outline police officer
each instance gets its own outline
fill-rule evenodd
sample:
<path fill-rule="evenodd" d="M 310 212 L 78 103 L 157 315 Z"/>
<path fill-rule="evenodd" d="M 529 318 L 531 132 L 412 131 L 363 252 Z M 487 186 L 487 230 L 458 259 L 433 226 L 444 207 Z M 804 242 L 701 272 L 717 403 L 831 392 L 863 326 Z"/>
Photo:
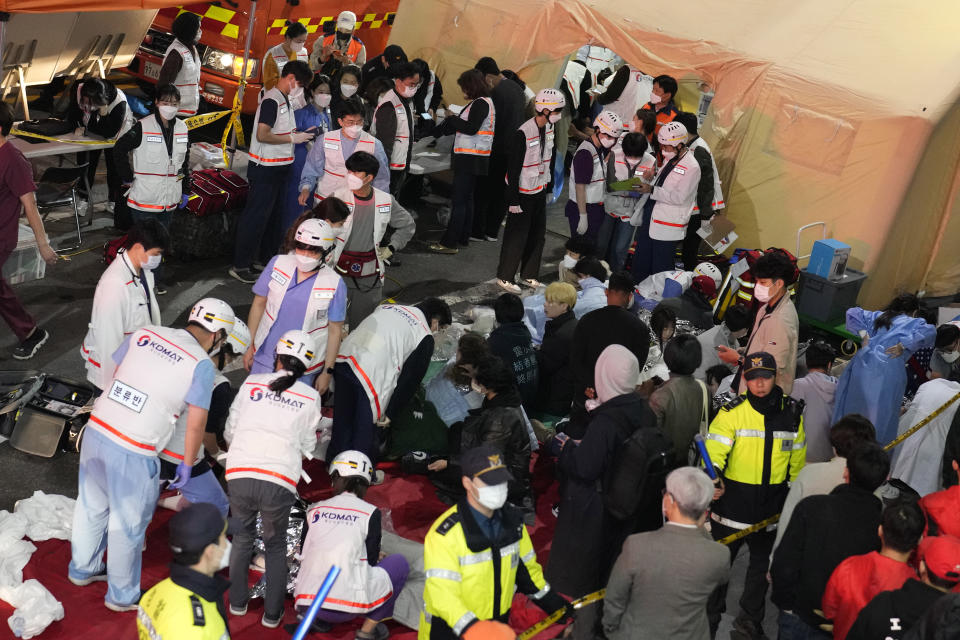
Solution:
<path fill-rule="evenodd" d="M 774 357 L 765 351 L 746 355 L 743 368 L 748 392 L 723 406 L 710 426 L 707 438 L 707 449 L 718 476 L 717 499 L 711 512 L 713 538 L 719 540 L 781 512 L 790 485 L 805 464 L 806 446 L 802 421 L 803 403 L 787 396 L 775 382 L 777 367 Z M 764 616 L 764 602 L 768 584 L 766 577 L 768 562 L 775 538 L 776 524 L 729 543 L 732 563 L 744 541 L 749 548 L 750 558 L 740 605 L 741 609 L 733 627 L 747 638 L 763 637 L 761 623 Z M 726 600 L 726 584 L 711 595 L 708 607 L 711 630 L 715 634 Z"/>
<path fill-rule="evenodd" d="M 169 577 L 155 585 L 142 596 L 137 617 L 138 632 L 140 640 L 153 640 L 166 638 L 182 640 L 223 640 L 229 638 L 223 595 L 230 583 L 216 572 L 226 568 L 232 546 L 226 536 L 236 533 L 215 506 L 207 503 L 196 503 L 171 517 L 169 524 L 169 545 L 174 554 Z"/>
<path fill-rule="evenodd" d="M 514 591 L 522 592 L 547 613 L 566 608 L 568 617 L 573 613 L 570 605 L 552 589 L 545 580 L 519 509 L 505 503 L 511 475 L 504 464 L 500 452 L 492 445 L 482 445 L 462 453 L 461 462 L 466 497 L 439 517 L 427 533 L 424 546 L 424 564 L 426 579 L 424 591 L 425 612 L 421 616 L 418 635 L 419 640 L 455 639 L 469 634 L 470 627 L 483 620 L 508 621 Z"/>
<path fill-rule="evenodd" d="M 234 322 L 234 312 L 225 302 L 207 297 L 193 306 L 185 330 L 151 325 L 133 332 L 111 356 L 117 367 L 110 385 L 96 401 L 84 436 L 79 469 L 79 493 L 73 518 L 72 553 L 68 579 L 78 587 L 100 581 L 108 581 L 105 604 L 112 611 L 135 611 L 140 594 L 141 551 L 145 533 L 158 498 L 160 465 L 158 455 L 172 435 L 179 415 L 187 414 L 184 460 L 195 461 L 203 435 L 214 382 L 214 366 L 208 355 L 224 341 Z M 172 488 L 182 487 L 191 475 L 192 463 L 179 462 Z M 104 568 L 103 553 L 109 547 L 109 557 Z"/>

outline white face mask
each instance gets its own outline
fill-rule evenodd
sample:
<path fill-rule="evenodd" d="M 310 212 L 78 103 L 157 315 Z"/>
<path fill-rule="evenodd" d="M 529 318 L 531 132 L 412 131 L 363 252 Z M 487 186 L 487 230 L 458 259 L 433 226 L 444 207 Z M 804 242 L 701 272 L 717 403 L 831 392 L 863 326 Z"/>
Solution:
<path fill-rule="evenodd" d="M 651 93 L 649 101 L 651 104 L 656 105 L 662 102 L 662 98 L 659 94 Z"/>
<path fill-rule="evenodd" d="M 613 139 L 605 136 L 602 137 L 598 136 L 599 142 L 603 147 L 608 149 L 612 147 L 617 142 Z"/>
<path fill-rule="evenodd" d="M 489 509 L 494 510 L 500 509 L 505 504 L 508 494 L 508 483 L 497 484 L 499 485 L 477 487 L 477 501 L 483 506 Z"/>
<path fill-rule="evenodd" d="M 677 152 L 675 151 L 663 150 L 662 149 L 661 154 L 664 160 L 670 160 L 674 158 L 677 154 Z"/>
<path fill-rule="evenodd" d="M 149 270 L 153 270 L 160 266 L 162 259 L 162 255 L 151 255 L 147 257 L 147 261 L 141 265 L 143 269 Z"/>
<path fill-rule="evenodd" d="M 415 95 L 417 91 L 417 87 L 411 87 L 404 85 L 403 89 L 398 93 L 404 98 L 411 98 Z"/>
<path fill-rule="evenodd" d="M 472 380 L 471 383 L 471 389 L 477 393 L 481 395 L 485 395 L 482 387 L 474 380 Z"/>
<path fill-rule="evenodd" d="M 226 548 L 219 562 L 217 571 L 228 568 L 232 549 L 232 543 L 228 538 L 226 541 Z"/>
<path fill-rule="evenodd" d="M 771 297 L 770 287 L 759 284 L 756 284 L 754 288 L 754 296 L 758 301 L 763 302 L 768 302 Z"/>
<path fill-rule="evenodd" d="M 364 186 L 364 182 L 362 178 L 351 173 L 348 173 L 346 177 L 347 187 L 352 191 L 356 191 L 360 189 Z"/>
<path fill-rule="evenodd" d="M 295 100 L 301 98 L 303 95 L 303 87 L 297 86 L 290 90 L 289 97 L 290 99 Z"/>
<path fill-rule="evenodd" d="M 947 363 L 954 363 L 960 356 L 960 351 L 953 350 L 955 351 L 944 352 L 940 352 L 941 358 Z"/>
<path fill-rule="evenodd" d="M 362 125 L 349 125 L 351 126 L 343 127 L 344 131 L 351 139 L 356 138 L 360 135 L 363 130 Z"/>
<path fill-rule="evenodd" d="M 633 119 L 628 126 L 628 131 L 633 132 L 639 132 L 638 125 L 637 127 L 637 122 Z"/>
<path fill-rule="evenodd" d="M 549 122 L 554 124 L 558 122 L 562 117 L 563 113 L 551 113 L 548 117 Z"/>
<path fill-rule="evenodd" d="M 314 102 L 319 108 L 324 109 L 330 105 L 332 98 L 331 94 L 321 94 L 314 95 Z"/>
<path fill-rule="evenodd" d="M 304 255 L 297 253 L 295 257 L 298 265 L 298 269 L 302 272 L 311 272 L 316 270 L 320 263 L 320 259 Z"/>
<path fill-rule="evenodd" d="M 165 120 L 170 120 L 174 118 L 178 110 L 178 106 L 162 105 L 158 105 L 157 108 L 159 115 Z"/>
<path fill-rule="evenodd" d="M 358 89 L 357 85 L 346 84 L 342 84 L 340 88 L 341 93 L 344 98 L 348 98 L 352 96 L 356 93 Z"/>
<path fill-rule="evenodd" d="M 577 259 L 572 256 L 568 254 L 565 254 L 562 260 L 562 265 L 567 269 L 573 269 L 576 265 Z"/>

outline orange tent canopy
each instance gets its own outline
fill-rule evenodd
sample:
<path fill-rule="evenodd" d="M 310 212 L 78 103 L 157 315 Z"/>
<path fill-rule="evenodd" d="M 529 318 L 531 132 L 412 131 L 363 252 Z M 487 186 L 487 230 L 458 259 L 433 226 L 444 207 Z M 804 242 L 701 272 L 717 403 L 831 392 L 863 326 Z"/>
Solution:
<path fill-rule="evenodd" d="M 178 2 L 171 0 L 139 0 L 135 1 L 107 0 L 98 1 L 94 0 L 0 0 L 0 11 L 15 13 L 45 13 L 83 11 L 109 11 L 155 9 L 178 6 Z"/>

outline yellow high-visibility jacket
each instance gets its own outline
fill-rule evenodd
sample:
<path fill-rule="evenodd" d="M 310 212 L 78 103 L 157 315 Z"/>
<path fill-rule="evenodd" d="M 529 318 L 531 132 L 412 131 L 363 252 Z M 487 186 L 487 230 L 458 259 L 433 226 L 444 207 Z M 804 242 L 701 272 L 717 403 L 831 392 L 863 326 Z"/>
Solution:
<path fill-rule="evenodd" d="M 225 620 L 218 608 L 217 601 L 207 600 L 191 590 L 176 583 L 170 577 L 155 585 L 141 597 L 137 615 L 137 623 L 139 640 L 229 640 L 230 636 Z M 219 600 L 222 602 L 222 591 Z"/>

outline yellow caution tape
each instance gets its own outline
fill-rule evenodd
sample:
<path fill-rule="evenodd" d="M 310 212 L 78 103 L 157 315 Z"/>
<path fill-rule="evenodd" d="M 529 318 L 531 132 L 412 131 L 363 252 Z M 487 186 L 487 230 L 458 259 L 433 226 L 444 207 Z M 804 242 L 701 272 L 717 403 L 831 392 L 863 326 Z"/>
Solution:
<path fill-rule="evenodd" d="M 720 544 L 728 545 L 735 541 L 743 538 L 751 534 L 764 529 L 769 526 L 777 522 L 780 518 L 780 514 L 777 514 L 768 518 L 735 533 L 718 540 Z"/>
<path fill-rule="evenodd" d="M 228 154 L 228 143 L 231 130 L 236 132 L 238 146 L 245 146 L 243 128 L 240 119 L 240 114 L 242 106 L 240 102 L 240 90 L 245 88 L 246 81 L 241 78 L 238 89 L 235 95 L 232 109 L 227 113 L 231 114 L 230 120 L 224 130 L 221 140 L 221 146 L 223 153 L 224 162 L 229 168 L 230 164 Z"/>
<path fill-rule="evenodd" d="M 518 635 L 519 640 L 528 640 L 545 630 L 566 615 L 566 608 L 555 611 L 543 620 L 530 627 Z M 602 600 L 605 596 L 605 589 L 602 589 L 570 602 L 574 609 L 579 609 L 589 604 Z"/>
<path fill-rule="evenodd" d="M 226 110 L 224 111 L 214 112 L 196 115 L 186 118 L 184 121 L 190 131 L 191 130 L 201 127 L 221 119 L 226 116 L 230 115 L 232 111 Z"/>
<path fill-rule="evenodd" d="M 90 140 L 83 140 L 67 139 L 48 136 L 36 133 L 23 131 L 19 129 L 12 129 L 11 134 L 20 137 L 29 137 L 54 142 L 81 145 L 99 145 L 108 144 L 112 145 L 116 143 L 118 139 Z M 187 118 L 184 121 L 189 130 L 196 129 L 216 121 L 234 113 L 231 109 L 230 111 L 224 111 L 201 114 Z M 237 128 L 239 133 L 238 138 L 242 143 L 242 129 Z"/>
<path fill-rule="evenodd" d="M 12 129 L 10 134 L 20 137 L 28 137 L 40 139 L 53 142 L 65 143 L 81 145 L 92 145 L 115 144 L 117 139 L 91 140 L 78 140 L 58 138 L 30 132 L 23 131 L 18 129 Z"/>

